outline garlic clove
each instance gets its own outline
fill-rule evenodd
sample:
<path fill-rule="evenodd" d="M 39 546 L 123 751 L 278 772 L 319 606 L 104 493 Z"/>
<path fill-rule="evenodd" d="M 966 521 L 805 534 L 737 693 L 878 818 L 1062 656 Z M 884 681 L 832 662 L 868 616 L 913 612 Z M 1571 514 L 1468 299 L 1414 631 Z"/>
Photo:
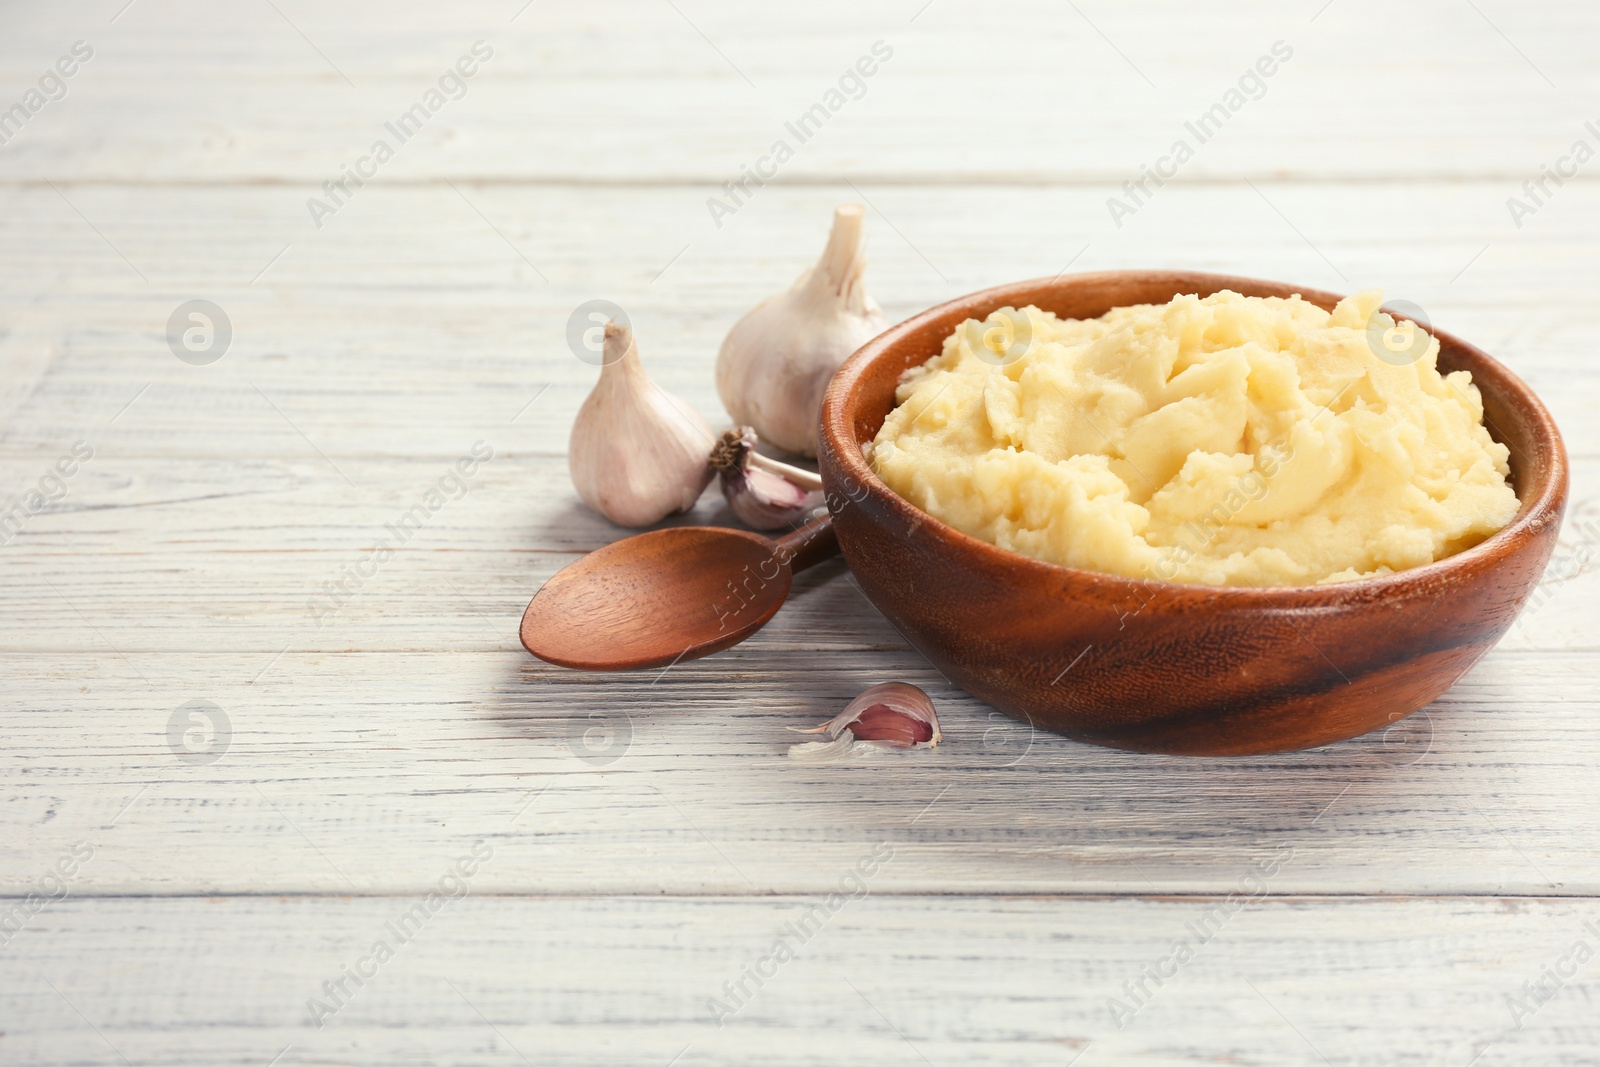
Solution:
<path fill-rule="evenodd" d="M 836 209 L 830 238 L 819 262 L 785 291 L 758 304 L 732 327 L 720 348 L 717 365 L 717 387 L 725 408 L 737 423 L 751 425 L 764 441 L 788 452 L 816 456 L 819 412 L 823 393 L 836 368 L 861 345 L 887 327 L 887 321 L 864 287 L 864 207 L 844 204 Z"/>
<path fill-rule="evenodd" d="M 895 747 L 913 747 L 918 744 L 935 745 L 936 723 L 915 717 L 881 704 L 875 704 L 862 712 L 847 728 L 858 740 L 879 741 Z"/>
<path fill-rule="evenodd" d="M 789 748 L 789 757 L 813 763 L 862 756 L 860 749 L 897 748 L 933 748 L 941 742 L 942 736 L 933 702 L 926 692 L 909 683 L 887 682 L 870 688 L 851 701 L 842 712 L 821 726 L 797 732 L 828 734 L 831 741 L 798 744 Z"/>
<path fill-rule="evenodd" d="M 712 468 L 720 473 L 722 491 L 731 508 L 741 521 L 758 530 L 777 529 L 799 521 L 824 504 L 820 475 L 760 455 L 755 449 L 757 438 L 754 430 L 747 426 L 725 432 L 712 451 L 709 462 Z"/>
<path fill-rule="evenodd" d="M 713 476 L 706 455 L 716 437 L 708 423 L 684 402 L 655 385 L 643 368 L 630 327 L 615 322 L 606 324 L 600 379 L 577 413 L 569 440 L 569 470 L 573 484 L 583 501 L 620 526 L 645 526 L 692 507 Z"/>
<path fill-rule="evenodd" d="M 942 740 L 936 710 L 929 695 L 917 686 L 901 682 L 887 682 L 869 688 L 848 704 L 844 710 L 825 726 L 829 735 L 836 737 L 847 728 L 860 740 L 881 741 L 896 747 L 935 746 Z"/>
<path fill-rule="evenodd" d="M 757 530 L 773 530 L 798 522 L 822 504 L 822 493 L 802 490 L 782 477 L 757 468 L 749 468 L 740 474 L 723 480 L 724 491 L 735 514 L 746 524 Z"/>

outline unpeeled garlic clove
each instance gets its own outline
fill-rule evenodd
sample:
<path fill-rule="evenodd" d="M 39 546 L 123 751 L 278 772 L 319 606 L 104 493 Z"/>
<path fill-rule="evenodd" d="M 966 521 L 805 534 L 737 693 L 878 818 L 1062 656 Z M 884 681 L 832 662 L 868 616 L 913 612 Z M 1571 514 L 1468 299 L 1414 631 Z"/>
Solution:
<path fill-rule="evenodd" d="M 942 739 L 936 711 L 930 697 L 918 687 L 904 682 L 889 682 L 871 687 L 853 700 L 839 715 L 818 727 L 800 732 L 828 734 L 830 741 L 803 743 L 790 747 L 790 758 L 810 762 L 826 762 L 856 758 L 875 748 L 929 748 L 937 746 Z"/>
<path fill-rule="evenodd" d="M 726 430 L 710 454 L 710 466 L 719 473 L 723 493 L 734 513 L 746 524 L 757 530 L 778 529 L 804 519 L 824 503 L 820 475 L 764 456 L 755 450 L 757 435 L 751 427 Z"/>
<path fill-rule="evenodd" d="M 573 485 L 584 502 L 621 526 L 645 526 L 692 507 L 713 476 L 706 458 L 715 436 L 708 423 L 684 402 L 656 386 L 644 370 L 629 326 L 612 322 L 605 326 L 601 376 L 576 416 L 569 440 L 569 469 Z"/>
<path fill-rule="evenodd" d="M 764 301 L 740 319 L 728 333 L 719 352 L 716 370 L 718 393 L 735 422 L 750 425 L 768 443 L 787 452 L 816 456 L 820 404 L 828 381 L 845 358 L 888 325 L 881 311 L 866 291 L 864 280 L 863 231 L 864 209 L 860 204 L 837 207 L 829 240 L 818 264 L 800 276 L 789 289 Z"/>

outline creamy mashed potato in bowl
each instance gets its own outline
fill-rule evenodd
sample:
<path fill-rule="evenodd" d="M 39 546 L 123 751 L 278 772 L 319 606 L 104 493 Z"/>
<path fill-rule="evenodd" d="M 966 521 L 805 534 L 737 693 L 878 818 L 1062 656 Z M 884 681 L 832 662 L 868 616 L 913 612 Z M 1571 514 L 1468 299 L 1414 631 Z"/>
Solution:
<path fill-rule="evenodd" d="M 964 296 L 906 320 L 866 344 L 835 374 L 823 402 L 819 462 L 838 543 L 863 592 L 943 674 L 974 696 L 1032 725 L 1103 745 L 1169 753 L 1244 754 L 1309 748 L 1391 725 L 1436 698 L 1502 636 L 1539 580 L 1554 544 L 1567 494 L 1567 463 L 1557 427 L 1532 390 L 1484 352 L 1442 330 L 1421 330 L 1378 313 L 1378 293 L 1333 294 L 1278 283 L 1192 272 L 1122 271 L 1019 283 Z"/>
<path fill-rule="evenodd" d="M 1004 308 L 955 328 L 936 357 L 904 372 L 896 404 L 871 444 L 869 460 L 878 476 L 904 499 L 966 534 L 1036 559 L 1134 578 L 1261 587 L 1343 581 L 1386 574 L 1442 559 L 1483 540 L 1509 523 L 1520 505 L 1507 479 L 1509 450 L 1486 431 L 1479 392 L 1466 369 L 1442 375 L 1437 370 L 1438 341 L 1411 322 L 1399 322 L 1380 311 L 1381 294 L 1370 290 L 1345 298 L 1329 312 L 1299 297 L 1249 297 L 1225 290 L 1207 296 L 1179 295 L 1164 304 L 1114 308 L 1096 319 L 1062 319 L 1036 307 Z"/>

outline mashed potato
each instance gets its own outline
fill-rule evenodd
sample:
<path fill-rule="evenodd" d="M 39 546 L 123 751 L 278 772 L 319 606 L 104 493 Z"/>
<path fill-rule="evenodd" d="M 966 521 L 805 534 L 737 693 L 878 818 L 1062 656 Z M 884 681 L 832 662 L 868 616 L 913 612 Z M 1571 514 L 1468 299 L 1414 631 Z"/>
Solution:
<path fill-rule="evenodd" d="M 1480 396 L 1468 373 L 1438 374 L 1436 338 L 1378 312 L 1383 296 L 1374 290 L 1347 297 L 1330 313 L 1298 298 L 1253 298 L 1226 291 L 1208 297 L 1178 296 L 1168 304 L 1116 308 L 1095 320 L 1061 320 L 1034 307 L 1001 310 L 982 323 L 970 320 L 946 340 L 941 355 L 905 373 L 896 405 L 870 447 L 870 460 L 883 481 L 908 501 L 966 534 L 1039 560 L 1130 577 L 1197 583 L 1257 586 L 1338 582 L 1415 567 L 1464 550 L 1508 524 L 1520 505 L 1508 481 L 1507 449 L 1486 433 Z"/>

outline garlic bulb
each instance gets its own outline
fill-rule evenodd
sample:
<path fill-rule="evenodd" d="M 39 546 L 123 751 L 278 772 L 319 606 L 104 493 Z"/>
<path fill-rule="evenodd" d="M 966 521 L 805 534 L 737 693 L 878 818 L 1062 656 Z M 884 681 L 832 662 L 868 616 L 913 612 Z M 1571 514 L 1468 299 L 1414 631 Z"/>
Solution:
<path fill-rule="evenodd" d="M 850 702 L 840 714 L 822 726 L 798 732 L 827 734 L 831 741 L 798 744 L 789 748 L 788 757 L 805 762 L 830 762 L 858 758 L 880 748 L 929 748 L 937 746 L 942 738 L 933 702 L 926 692 L 909 683 L 889 682 L 871 687 Z"/>
<path fill-rule="evenodd" d="M 684 402 L 656 386 L 643 369 L 629 326 L 607 323 L 600 379 L 577 413 L 569 440 L 569 469 L 573 485 L 584 502 L 621 526 L 645 526 L 692 507 L 713 476 L 706 457 L 715 437 L 708 423 Z"/>
<path fill-rule="evenodd" d="M 726 431 L 713 449 L 710 458 L 711 467 L 720 473 L 722 490 L 732 510 L 743 522 L 757 530 L 777 529 L 803 520 L 825 503 L 821 480 L 818 474 L 763 456 L 754 450 L 758 439 L 752 428 L 742 427 Z"/>
<path fill-rule="evenodd" d="M 837 207 L 829 240 L 818 264 L 806 272 L 786 291 L 765 300 L 736 323 L 721 345 L 716 368 L 717 387 L 723 404 L 736 423 L 752 426 L 764 441 L 789 452 L 816 456 L 820 404 L 828 381 L 845 358 L 888 325 L 864 286 L 863 229 L 864 208 L 858 204 Z"/>

